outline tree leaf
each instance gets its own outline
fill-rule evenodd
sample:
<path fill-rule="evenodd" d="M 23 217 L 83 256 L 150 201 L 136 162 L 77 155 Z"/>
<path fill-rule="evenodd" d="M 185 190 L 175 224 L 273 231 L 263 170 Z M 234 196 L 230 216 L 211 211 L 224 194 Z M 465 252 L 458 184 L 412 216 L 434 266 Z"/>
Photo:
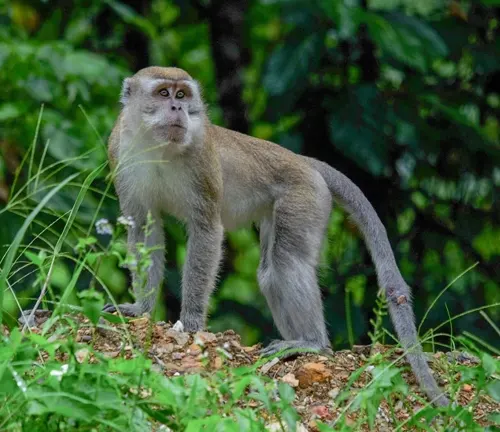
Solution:
<path fill-rule="evenodd" d="M 107 0 L 106 3 L 127 23 L 131 24 L 135 26 L 141 30 L 148 36 L 153 39 L 156 38 L 157 34 L 155 26 L 147 19 L 139 14 L 132 8 L 120 2 L 112 0 Z"/>
<path fill-rule="evenodd" d="M 6 103 L 1 105 L 0 106 L 0 121 L 12 120 L 21 116 L 25 113 L 26 109 L 19 104 L 15 103 Z"/>
<path fill-rule="evenodd" d="M 499 380 L 495 380 L 487 385 L 486 390 L 489 395 L 498 402 L 500 402 L 500 382 Z"/>
<path fill-rule="evenodd" d="M 271 96 L 276 96 L 291 92 L 299 93 L 296 87 L 306 82 L 308 73 L 315 68 L 318 63 L 321 56 L 321 51 L 323 47 L 323 38 L 321 34 L 316 33 L 306 37 L 298 44 L 289 39 L 288 41 L 281 45 L 272 53 L 267 65 L 263 81 L 264 86 Z"/>
<path fill-rule="evenodd" d="M 362 21 L 367 25 L 370 35 L 375 42 L 385 53 L 390 55 L 402 62 L 423 72 L 428 70 L 433 60 L 447 55 L 448 51 L 447 47 L 440 35 L 422 20 L 396 12 L 388 13 L 383 15 L 370 12 L 363 12 L 361 16 Z"/>
<path fill-rule="evenodd" d="M 329 129 L 332 142 L 342 153 L 357 163 L 363 168 L 378 176 L 382 175 L 389 165 L 388 148 L 386 144 L 386 137 L 383 130 L 386 123 L 386 111 L 384 107 L 384 102 L 380 97 L 377 89 L 372 85 L 361 85 L 353 90 L 349 90 L 338 96 L 332 104 L 334 107 L 329 117 Z"/>

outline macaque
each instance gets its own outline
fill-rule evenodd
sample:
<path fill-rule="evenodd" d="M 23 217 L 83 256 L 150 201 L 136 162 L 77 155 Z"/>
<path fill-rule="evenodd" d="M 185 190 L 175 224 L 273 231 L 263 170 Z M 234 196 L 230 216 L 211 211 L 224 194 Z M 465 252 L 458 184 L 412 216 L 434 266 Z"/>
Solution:
<path fill-rule="evenodd" d="M 115 185 L 123 215 L 134 219 L 135 225 L 128 230 L 128 249 L 134 252 L 138 241 L 153 249 L 147 279 L 140 289 L 135 289 L 136 303 L 105 306 L 107 312 L 119 311 L 126 316 L 137 316 L 153 310 L 164 272 L 164 239 L 162 214 L 171 214 L 186 224 L 188 233 L 187 255 L 182 276 L 182 300 L 180 320 L 186 331 L 194 332 L 205 328 L 209 295 L 214 289 L 220 260 L 224 229 L 232 230 L 244 224 L 256 223 L 260 231 L 261 256 L 258 271 L 258 281 L 283 340 L 275 341 L 261 351 L 264 356 L 283 351 L 307 349 L 331 353 L 316 272 L 320 250 L 331 212 L 333 198 L 351 214 L 363 235 L 376 268 L 379 286 L 384 290 L 395 329 L 418 381 L 431 400 L 438 405 L 447 405 L 448 401 L 434 379 L 418 341 L 411 302 L 411 293 L 398 268 L 384 227 L 372 206 L 358 187 L 344 175 L 323 162 L 296 154 L 276 144 L 213 125 L 208 119 L 199 84 L 185 70 L 169 67 L 149 67 L 124 80 L 121 97 L 122 109 L 109 140 L 109 158 L 115 173 Z M 144 229 L 148 215 L 153 218 L 146 236 Z"/>

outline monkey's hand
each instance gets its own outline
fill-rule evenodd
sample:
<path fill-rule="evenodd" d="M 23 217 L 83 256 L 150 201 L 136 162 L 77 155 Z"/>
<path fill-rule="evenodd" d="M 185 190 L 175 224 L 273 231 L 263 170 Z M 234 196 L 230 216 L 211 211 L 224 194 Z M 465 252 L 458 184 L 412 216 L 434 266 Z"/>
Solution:
<path fill-rule="evenodd" d="M 333 353 L 330 347 L 326 347 L 316 342 L 301 340 L 293 340 L 289 341 L 283 340 L 274 340 L 266 347 L 260 350 L 260 355 L 263 357 L 271 356 L 279 353 L 278 357 L 283 359 L 303 353 L 313 352 L 328 355 L 332 355 Z"/>
<path fill-rule="evenodd" d="M 102 311 L 108 313 L 117 312 L 117 308 L 122 315 L 129 317 L 137 317 L 142 315 L 142 312 L 140 304 L 134 303 L 135 304 L 127 303 L 121 304 L 116 306 L 108 303 L 103 307 Z"/>

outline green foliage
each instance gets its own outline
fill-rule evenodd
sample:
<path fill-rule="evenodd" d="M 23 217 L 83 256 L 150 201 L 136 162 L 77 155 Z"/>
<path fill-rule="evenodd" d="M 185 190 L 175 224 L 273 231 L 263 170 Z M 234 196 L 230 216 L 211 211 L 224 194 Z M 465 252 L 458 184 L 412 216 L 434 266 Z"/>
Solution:
<path fill-rule="evenodd" d="M 160 423 L 174 430 L 185 430 L 196 431 L 204 428 L 233 431 L 240 430 L 256 431 L 265 430 L 263 417 L 257 413 L 262 410 L 274 415 L 293 429 L 298 416 L 291 404 L 294 397 L 294 390 L 284 383 L 275 386 L 269 379 L 255 375 L 254 367 L 222 371 L 210 377 L 195 375 L 181 376 L 167 379 L 152 368 L 151 361 L 136 352 L 131 359 L 110 359 L 97 352 L 89 351 L 88 345 L 80 345 L 70 338 L 60 341 L 29 333 L 23 338 L 19 330 L 15 329 L 0 345 L 0 429 L 5 430 L 86 430 L 90 429 L 140 431 L 151 430 Z M 253 401 L 259 402 L 260 409 L 252 409 Z M 43 362 L 39 363 L 41 351 L 46 353 Z M 57 360 L 56 353 L 66 359 L 63 363 Z M 90 355 L 95 356 L 97 362 L 89 362 Z"/>
<path fill-rule="evenodd" d="M 160 425 L 176 430 L 268 431 L 270 421 L 280 426 L 281 430 L 295 430 L 298 415 L 292 404 L 296 394 L 288 384 L 277 382 L 256 373 L 258 365 L 233 369 L 224 367 L 211 375 L 189 375 L 167 378 L 159 373 L 156 366 L 140 352 L 134 351 L 131 356 L 110 358 L 84 344 L 77 343 L 73 337 L 78 325 L 68 314 L 56 324 L 55 334 L 51 336 L 28 332 L 23 334 L 16 328 L 7 336 L 3 336 L 0 345 L 0 429 L 13 431 L 30 430 L 116 430 L 144 431 L 159 430 Z M 408 393 L 408 387 L 397 368 L 379 354 L 369 359 L 366 365 L 352 373 L 345 388 L 332 402 L 339 410 L 339 414 L 330 425 L 319 424 L 320 431 L 357 431 L 364 423 L 373 427 L 383 400 L 391 406 Z M 399 422 L 392 411 L 390 420 L 394 428 L 412 427 L 416 430 L 455 430 L 460 431 L 481 430 L 471 414 L 475 405 L 485 393 L 500 402 L 498 374 L 500 370 L 500 361 L 479 349 L 468 339 L 462 338 L 456 342 L 479 357 L 480 363 L 476 367 L 448 364 L 450 377 L 461 376 L 460 380 L 452 386 L 452 393 L 465 384 L 474 385 L 476 396 L 467 407 L 455 406 L 440 409 L 427 404 L 403 423 Z M 371 382 L 360 387 L 357 382 L 363 374 L 371 373 Z M 348 414 L 356 412 L 356 423 L 349 420 Z"/>
<path fill-rule="evenodd" d="M 498 205 L 495 194 L 499 184 L 499 81 L 500 66 L 498 4 L 493 1 L 467 2 L 389 0 L 353 1 L 268 0 L 252 2 L 245 16 L 244 42 L 236 47 L 249 54 L 242 77 L 251 133 L 325 160 L 353 178 L 374 205 L 386 226 L 406 281 L 413 287 L 416 317 L 426 316 L 427 329 L 448 322 L 445 304 L 457 319 L 452 328 L 456 334 L 472 329 L 491 346 L 497 345 L 498 336 L 481 315 L 463 312 L 500 302 L 496 264 L 499 254 Z M 151 64 L 174 65 L 186 68 L 202 83 L 212 120 L 222 123 L 215 76 L 234 69 L 215 64 L 211 29 L 219 25 L 205 8 L 210 2 L 151 0 L 143 12 L 134 2 L 93 0 L 86 2 L 1 2 L 0 40 L 0 191 L 1 299 L 3 319 L 12 326 L 21 308 L 30 306 L 40 297 L 43 305 L 84 306 L 77 293 L 90 288 L 113 296 L 117 302 L 130 301 L 128 269 L 134 258 L 126 255 L 122 229 L 109 237 L 95 233 L 96 220 L 116 220 L 119 211 L 107 170 L 105 142 L 118 111 L 118 96 L 122 78 L 131 74 L 141 53 L 132 50 L 145 39 L 144 58 Z M 336 347 L 369 341 L 368 332 L 376 297 L 377 281 L 362 239 L 340 209 L 333 212 L 322 256 L 321 280 L 326 304 L 325 313 Z M 216 331 L 234 327 L 248 344 L 277 337 L 267 305 L 257 286 L 256 274 L 259 258 L 258 236 L 251 228 L 228 234 L 228 250 L 219 289 L 211 302 L 210 327 Z M 186 253 L 184 228 L 169 218 L 165 225 L 168 241 L 166 282 L 169 298 L 160 304 L 156 316 L 163 319 L 176 318 L 181 289 L 180 272 Z M 439 296 L 440 289 L 476 262 L 476 266 Z M 377 313 L 375 339 L 380 337 L 388 319 Z M 499 321 L 499 308 L 490 307 L 491 322 Z M 447 337 L 438 337 L 438 343 L 449 344 Z"/>
<path fill-rule="evenodd" d="M 86 317 L 88 317 L 95 326 L 99 321 L 100 316 L 105 303 L 103 294 L 93 289 L 90 290 L 86 290 L 79 292 L 78 296 L 81 300 L 83 311 Z"/>

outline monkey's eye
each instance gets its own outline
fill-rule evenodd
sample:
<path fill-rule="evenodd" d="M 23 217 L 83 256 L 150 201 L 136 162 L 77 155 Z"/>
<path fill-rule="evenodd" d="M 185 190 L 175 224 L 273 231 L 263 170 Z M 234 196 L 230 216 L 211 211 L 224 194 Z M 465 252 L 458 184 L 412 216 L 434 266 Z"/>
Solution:
<path fill-rule="evenodd" d="M 167 89 L 163 89 L 159 91 L 159 95 L 163 96 L 164 97 L 168 97 L 170 94 L 168 90 Z"/>
<path fill-rule="evenodd" d="M 185 93 L 182 91 L 178 91 L 176 94 L 176 98 L 181 99 L 185 96 Z"/>

